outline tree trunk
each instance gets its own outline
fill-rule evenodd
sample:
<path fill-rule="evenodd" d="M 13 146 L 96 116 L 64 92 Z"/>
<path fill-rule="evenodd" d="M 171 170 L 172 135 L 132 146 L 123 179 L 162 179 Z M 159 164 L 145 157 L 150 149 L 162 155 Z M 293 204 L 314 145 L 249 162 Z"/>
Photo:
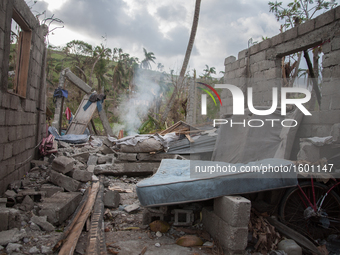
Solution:
<path fill-rule="evenodd" d="M 185 56 L 180 74 L 178 81 L 179 85 L 181 85 L 183 81 L 184 77 L 188 64 L 193 46 L 197 29 L 199 16 L 201 0 L 196 0 L 195 9 L 192 27 L 190 36 Z M 175 96 L 177 92 L 177 86 L 175 86 L 173 93 L 170 98 L 168 105 L 165 110 L 163 114 L 160 122 L 163 123 L 165 122 L 168 115 L 173 105 L 175 100 Z"/>

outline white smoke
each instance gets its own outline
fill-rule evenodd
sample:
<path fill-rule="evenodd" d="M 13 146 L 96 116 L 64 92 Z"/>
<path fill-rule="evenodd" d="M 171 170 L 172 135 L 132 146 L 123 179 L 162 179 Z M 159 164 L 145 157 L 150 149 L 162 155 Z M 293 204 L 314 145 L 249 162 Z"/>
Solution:
<path fill-rule="evenodd" d="M 135 81 L 136 89 L 129 98 L 122 98 L 121 103 L 119 107 L 120 119 L 124 126 L 124 130 L 127 131 L 128 135 L 136 135 L 138 129 L 142 123 L 142 119 L 146 117 L 150 108 L 154 105 L 155 100 L 159 95 L 160 88 L 158 84 L 150 80 L 150 76 L 147 75 L 147 72 L 138 70 L 135 76 Z"/>

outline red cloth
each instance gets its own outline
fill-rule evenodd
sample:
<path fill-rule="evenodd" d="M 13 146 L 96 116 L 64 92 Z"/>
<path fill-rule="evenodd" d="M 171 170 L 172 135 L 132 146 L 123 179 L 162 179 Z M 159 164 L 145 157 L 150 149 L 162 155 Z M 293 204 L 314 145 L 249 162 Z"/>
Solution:
<path fill-rule="evenodd" d="M 67 120 L 70 120 L 71 116 L 71 111 L 69 107 L 67 107 L 65 112 Z"/>

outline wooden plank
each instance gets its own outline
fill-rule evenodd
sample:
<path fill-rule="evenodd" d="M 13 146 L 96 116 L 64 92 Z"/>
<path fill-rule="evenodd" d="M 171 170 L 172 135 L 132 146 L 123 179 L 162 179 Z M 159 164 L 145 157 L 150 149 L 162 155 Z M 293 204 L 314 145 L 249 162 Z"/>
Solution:
<path fill-rule="evenodd" d="M 104 129 L 106 133 L 106 135 L 114 136 L 112 135 L 114 135 L 111 127 L 108 120 L 107 116 L 105 112 L 104 108 L 104 106 L 100 112 L 98 110 L 99 116 L 100 118 Z"/>
<path fill-rule="evenodd" d="M 92 189 L 88 199 L 82 212 L 82 213 L 76 222 L 66 240 L 59 253 L 57 254 L 62 255 L 66 255 L 73 254 L 76 247 L 77 242 L 81 233 L 85 223 L 89 215 L 92 210 L 99 188 L 99 182 L 97 182 L 92 184 Z"/>
<path fill-rule="evenodd" d="M 66 134 L 83 134 L 95 111 L 97 107 L 97 103 L 92 103 L 87 109 L 85 112 L 83 108 L 86 104 L 87 103 L 90 96 L 86 94 L 83 98 L 82 102 L 81 102 L 73 119 L 66 132 Z"/>
<path fill-rule="evenodd" d="M 193 143 L 194 141 L 190 136 L 189 134 L 185 134 L 186 138 L 190 141 L 189 142 Z"/>

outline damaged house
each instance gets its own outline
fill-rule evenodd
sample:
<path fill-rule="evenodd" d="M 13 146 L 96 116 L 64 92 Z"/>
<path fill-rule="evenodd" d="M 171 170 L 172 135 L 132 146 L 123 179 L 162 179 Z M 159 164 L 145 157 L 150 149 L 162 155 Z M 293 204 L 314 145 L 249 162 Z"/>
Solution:
<path fill-rule="evenodd" d="M 274 173 L 264 178 L 256 173 L 240 175 L 221 175 L 213 176 L 208 173 L 192 175 L 193 170 L 208 167 L 213 162 L 221 167 L 238 169 L 255 166 L 262 170 L 262 164 L 287 167 L 310 165 L 314 162 L 333 165 L 336 175 L 340 148 L 340 92 L 338 88 L 340 76 L 340 7 L 331 10 L 309 21 L 239 52 L 238 59 L 232 56 L 225 59 L 224 84 L 234 84 L 245 96 L 249 87 L 253 88 L 252 101 L 255 108 L 272 107 L 273 87 L 281 88 L 284 69 L 282 58 L 295 53 L 310 51 L 316 47 L 322 48 L 322 84 L 320 91 L 314 85 L 311 102 L 318 107 L 308 106 L 311 114 L 304 117 L 299 108 L 291 109 L 286 116 L 273 111 L 269 117 L 283 124 L 288 119 L 296 121 L 297 125 L 281 125 L 272 129 L 231 128 L 223 123 L 217 130 L 204 131 L 180 121 L 159 134 L 114 139 L 108 122 L 106 128 L 108 137 L 93 136 L 78 144 L 64 142 L 56 131 L 60 126 L 58 113 L 62 112 L 62 99 L 57 99 L 54 129 L 48 129 L 58 141 L 57 151 L 38 160 L 38 146 L 46 134 L 46 85 L 45 80 L 47 27 L 39 23 L 23 0 L 0 0 L 0 131 L 0 251 L 36 254 L 240 254 L 259 252 L 266 254 L 273 250 L 294 250 L 295 254 L 321 254 L 322 249 L 339 248 L 339 229 L 331 229 L 330 217 L 340 219 L 339 186 L 335 176 L 322 176 L 323 181 L 332 181 L 332 189 L 323 197 L 324 184 L 315 184 L 317 198 L 327 202 L 335 200 L 334 210 L 316 210 L 316 201 L 310 201 L 302 211 L 302 223 L 309 225 L 302 230 L 295 227 L 284 217 L 299 207 L 289 203 L 298 196 L 298 179 L 296 171 L 288 177 Z M 233 96 L 230 90 L 222 89 L 221 95 L 223 106 L 220 110 L 220 120 L 233 120 L 239 123 L 256 123 L 267 117 L 248 113 L 242 116 L 233 116 Z M 82 104 L 86 104 L 92 89 L 66 68 L 61 77 L 70 80 L 86 93 Z M 82 125 L 82 134 L 97 106 L 93 103 L 90 116 L 84 123 L 73 122 L 74 125 Z M 308 199 L 310 187 L 301 184 L 300 188 Z M 283 198 L 287 206 L 279 206 Z M 13 56 L 13 41 L 17 45 Z M 107 122 L 106 116 L 102 116 L 102 123 Z M 268 215 L 279 217 L 282 222 Z M 185 140 L 178 140 L 180 134 Z"/>

